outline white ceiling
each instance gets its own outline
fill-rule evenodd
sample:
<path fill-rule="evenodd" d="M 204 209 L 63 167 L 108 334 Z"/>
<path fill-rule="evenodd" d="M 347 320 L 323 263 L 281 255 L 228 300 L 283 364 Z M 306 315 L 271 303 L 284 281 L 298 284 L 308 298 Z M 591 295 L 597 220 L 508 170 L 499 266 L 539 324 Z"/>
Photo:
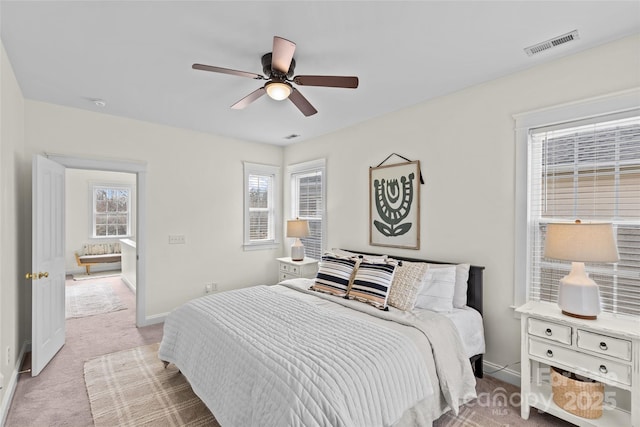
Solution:
<path fill-rule="evenodd" d="M 0 1 L 1 37 L 22 90 L 26 98 L 247 140 L 283 145 L 318 136 L 461 89 L 640 32 L 640 1 L 284 1 L 190 1 Z M 357 75 L 360 79 L 359 89 L 297 87 L 319 112 L 306 118 L 289 102 L 262 97 L 242 111 L 228 107 L 263 84 L 259 81 L 235 76 L 192 70 L 194 62 L 262 74 L 260 57 L 270 51 L 274 34 L 296 42 L 296 74 Z M 529 58 L 522 49 L 576 29 L 580 39 Z M 107 103 L 100 109 L 90 100 L 98 97 Z M 283 138 L 291 134 L 301 135 L 292 141 Z"/>

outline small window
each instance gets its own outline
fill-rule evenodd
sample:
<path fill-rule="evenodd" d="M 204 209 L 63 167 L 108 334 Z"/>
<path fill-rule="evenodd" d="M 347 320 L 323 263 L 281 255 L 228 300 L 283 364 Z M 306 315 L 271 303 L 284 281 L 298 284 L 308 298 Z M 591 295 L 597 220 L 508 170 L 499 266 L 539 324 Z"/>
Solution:
<path fill-rule="evenodd" d="M 119 185 L 101 185 L 94 185 L 92 189 L 93 198 L 92 205 L 92 229 L 94 238 L 107 238 L 124 237 L 130 235 L 130 227 L 131 217 L 130 213 L 131 199 L 131 187 Z"/>
<path fill-rule="evenodd" d="M 245 227 L 244 240 L 245 248 L 255 248 L 276 247 L 278 243 L 276 236 L 279 220 L 279 200 L 277 186 L 279 179 L 279 167 L 255 164 L 244 162 L 245 176 Z"/>

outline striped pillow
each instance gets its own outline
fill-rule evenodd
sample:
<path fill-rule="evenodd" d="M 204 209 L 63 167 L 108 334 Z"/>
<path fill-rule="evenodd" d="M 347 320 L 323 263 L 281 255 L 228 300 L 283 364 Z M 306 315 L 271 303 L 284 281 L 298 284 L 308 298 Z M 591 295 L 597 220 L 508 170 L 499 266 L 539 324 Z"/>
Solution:
<path fill-rule="evenodd" d="M 395 271 L 396 264 L 380 263 L 370 263 L 362 262 L 358 267 L 352 284 L 347 297 L 358 299 L 357 300 L 368 303 L 382 310 L 388 310 L 387 302 L 389 292 Z"/>
<path fill-rule="evenodd" d="M 319 269 L 314 284 L 309 289 L 339 296 L 346 296 L 350 285 L 353 272 L 360 261 L 356 259 L 328 256 L 324 255 L 319 265 Z"/>

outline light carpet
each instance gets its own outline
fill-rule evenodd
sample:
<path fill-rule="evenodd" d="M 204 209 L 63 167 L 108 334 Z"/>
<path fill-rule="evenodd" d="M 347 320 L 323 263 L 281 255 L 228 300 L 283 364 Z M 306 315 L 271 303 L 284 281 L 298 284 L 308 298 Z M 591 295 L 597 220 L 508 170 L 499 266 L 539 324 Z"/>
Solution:
<path fill-rule="evenodd" d="M 156 343 L 98 357 L 85 362 L 84 375 L 95 427 L 130 426 L 216 426 L 220 426 L 211 413 L 202 402 L 193 392 L 187 381 L 174 365 L 170 365 L 165 369 L 157 354 L 160 344 Z"/>
<path fill-rule="evenodd" d="M 72 274 L 73 280 L 77 281 L 88 280 L 93 280 L 102 278 L 120 276 L 122 272 L 119 270 L 110 270 L 106 271 L 92 272 L 89 276 L 85 273 L 78 273 Z"/>
<path fill-rule="evenodd" d="M 67 285 L 65 288 L 65 310 L 67 319 L 85 317 L 127 309 L 126 307 L 114 292 L 109 283 L 80 283 L 82 284 Z"/>
<path fill-rule="evenodd" d="M 127 426 L 220 426 L 212 414 L 194 393 L 184 377 L 172 363 L 165 369 L 157 356 L 157 343 L 95 358 L 85 363 L 85 379 L 94 421 L 96 427 Z M 486 375 L 477 385 L 478 399 L 462 406 L 458 417 L 448 412 L 433 423 L 433 427 L 472 427 L 529 426 L 544 427 L 572 425 L 547 414 L 532 409 L 529 420 L 520 419 L 519 388 Z"/>

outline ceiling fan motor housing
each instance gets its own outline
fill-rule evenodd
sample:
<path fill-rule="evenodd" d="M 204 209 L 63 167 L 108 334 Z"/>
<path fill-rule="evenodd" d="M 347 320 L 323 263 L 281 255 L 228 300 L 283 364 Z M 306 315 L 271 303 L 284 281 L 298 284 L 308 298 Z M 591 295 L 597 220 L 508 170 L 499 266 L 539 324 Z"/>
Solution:
<path fill-rule="evenodd" d="M 289 79 L 293 76 L 296 63 L 295 64 L 295 59 L 292 58 L 290 66 L 288 71 L 286 75 L 282 75 L 276 70 L 272 70 L 272 53 L 267 53 L 262 56 L 261 60 L 263 68 L 263 72 L 268 79 L 272 77 L 284 79 Z"/>

